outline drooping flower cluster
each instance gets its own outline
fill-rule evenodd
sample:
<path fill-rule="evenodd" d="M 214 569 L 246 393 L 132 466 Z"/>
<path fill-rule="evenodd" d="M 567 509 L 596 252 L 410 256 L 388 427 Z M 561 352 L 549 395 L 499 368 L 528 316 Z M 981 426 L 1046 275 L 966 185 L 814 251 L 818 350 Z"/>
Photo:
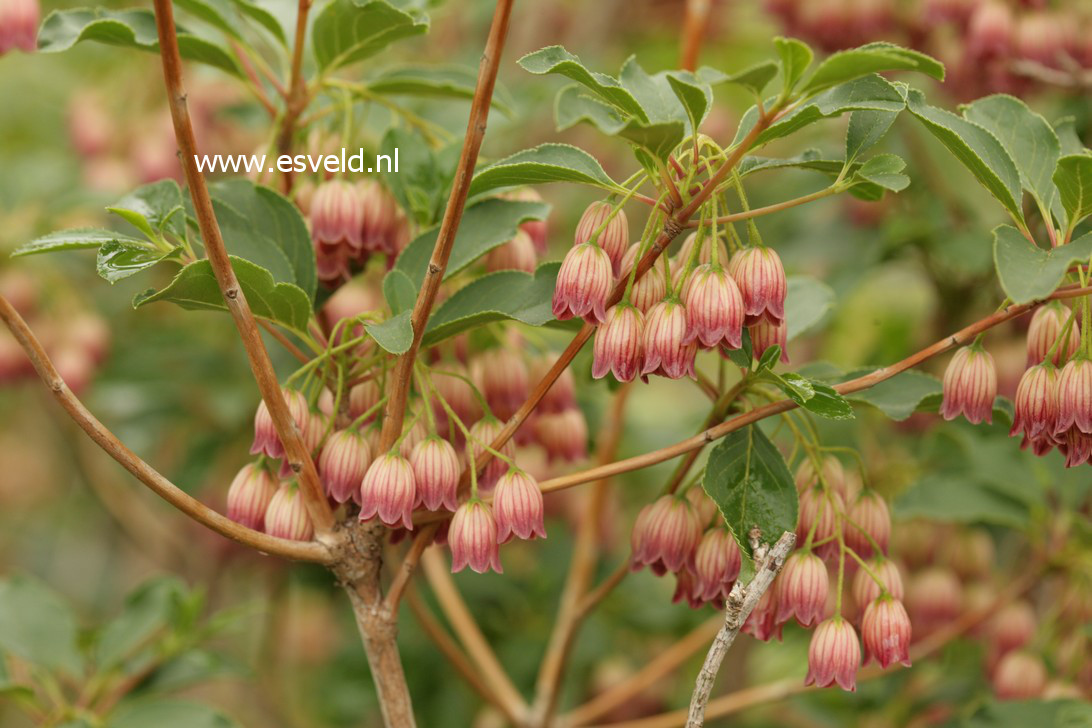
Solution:
<path fill-rule="evenodd" d="M 315 250 L 318 276 L 328 286 L 333 287 L 347 279 L 353 270 L 362 267 L 370 254 L 384 254 L 392 261 L 409 241 L 410 229 L 404 214 L 389 191 L 374 179 L 365 179 L 354 183 L 335 179 L 318 184 L 307 203 L 313 245 Z"/>

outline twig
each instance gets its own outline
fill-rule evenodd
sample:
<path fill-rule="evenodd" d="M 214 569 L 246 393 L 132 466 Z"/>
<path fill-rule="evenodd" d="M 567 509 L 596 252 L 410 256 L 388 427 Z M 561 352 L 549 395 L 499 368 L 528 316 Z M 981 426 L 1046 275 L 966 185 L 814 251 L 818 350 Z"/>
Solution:
<path fill-rule="evenodd" d="M 684 20 L 680 66 L 684 70 L 695 71 L 702 41 L 707 26 L 711 7 L 711 0 L 687 0 Z"/>
<path fill-rule="evenodd" d="M 181 60 L 170 0 L 155 0 L 155 15 L 168 101 L 182 163 L 205 248 L 218 285 L 242 339 L 256 382 L 273 420 L 277 434 L 285 448 L 287 461 L 293 472 L 299 474 L 300 488 L 317 536 L 321 540 L 330 533 L 334 525 L 333 513 L 321 487 L 315 466 L 289 411 L 253 315 L 231 265 L 215 216 L 206 181 L 196 162 L 197 145 L 182 82 Z M 301 6 L 309 1 L 301 0 Z"/>
<path fill-rule="evenodd" d="M 705 225 L 721 225 L 745 220 L 778 212 L 837 194 L 842 188 L 831 186 L 810 194 L 762 207 L 721 216 L 714 218 L 708 218 L 704 220 Z M 695 228 L 700 226 L 703 221 L 694 220 L 690 220 L 683 226 L 687 228 Z"/>
<path fill-rule="evenodd" d="M 708 644 L 725 622 L 719 613 L 701 624 L 681 639 L 659 653 L 638 671 L 624 681 L 610 688 L 559 719 L 561 725 L 573 728 L 586 725 L 638 695 L 672 672 L 690 657 Z"/>
<path fill-rule="evenodd" d="M 540 664 L 530 725 L 549 726 L 555 712 L 561 682 L 574 639 L 587 613 L 581 609 L 581 602 L 591 582 L 598 559 L 599 527 L 609 488 L 609 480 L 603 478 L 588 492 L 573 547 L 573 553 L 567 578 L 563 589 L 558 613 L 545 654 Z M 605 464 L 615 459 L 623 430 L 625 406 L 633 387 L 628 384 L 622 386 L 614 397 L 611 409 L 598 438 L 597 453 L 599 462 Z"/>
<path fill-rule="evenodd" d="M 290 70 L 289 86 L 285 95 L 285 107 L 276 136 L 276 147 L 279 155 L 290 155 L 299 119 L 308 104 L 309 96 L 302 72 L 302 64 L 309 13 L 313 0 L 299 0 Z M 282 175 L 282 191 L 286 194 L 291 193 L 293 179 L 292 172 L 288 171 Z"/>
<path fill-rule="evenodd" d="M 463 213 L 470 185 L 484 136 L 499 64 L 508 30 L 513 0 L 497 0 L 486 46 L 480 64 L 476 88 L 470 111 L 467 129 L 451 192 L 429 264 L 411 315 L 413 335 L 411 346 L 399 359 L 394 370 L 392 390 L 386 409 L 386 414 L 380 440 L 380 453 L 391 447 L 401 432 L 414 364 L 428 318 L 444 275 Z"/>
<path fill-rule="evenodd" d="M 129 449 L 92 414 L 72 392 L 60 376 L 40 343 L 24 321 L 7 299 L 0 295 L 0 317 L 29 357 L 38 375 L 48 387 L 51 393 L 69 415 L 94 442 L 135 477 L 173 506 L 197 522 L 226 537 L 257 550 L 290 559 L 320 563 L 330 563 L 331 554 L 324 544 L 317 542 L 300 542 L 273 537 L 243 526 L 216 512 L 177 487 Z"/>
<path fill-rule="evenodd" d="M 724 658 L 751 612 L 771 585 L 796 541 L 795 533 L 785 531 L 765 557 L 760 557 L 756 548 L 756 563 L 760 563 L 754 576 L 745 587 L 737 580 L 727 599 L 724 623 L 710 647 L 705 661 L 696 679 L 695 689 L 690 704 L 687 728 L 701 728 L 704 724 L 706 707 L 717 675 Z"/>
<path fill-rule="evenodd" d="M 433 549 L 425 552 L 421 560 L 426 576 L 439 603 L 452 628 L 489 685 L 493 688 L 503 706 L 506 713 L 517 716 L 526 716 L 527 705 L 510 679 L 483 635 L 458 590 L 439 551 Z"/>
<path fill-rule="evenodd" d="M 307 364 L 311 359 L 292 342 L 284 333 L 280 331 L 267 321 L 258 318 L 259 325 L 277 341 L 295 358 L 303 364 Z"/>
<path fill-rule="evenodd" d="M 625 577 L 631 570 L 628 557 L 620 563 L 611 574 L 582 598 L 578 606 L 578 612 L 582 619 L 603 600 L 612 590 L 618 586 Z"/>

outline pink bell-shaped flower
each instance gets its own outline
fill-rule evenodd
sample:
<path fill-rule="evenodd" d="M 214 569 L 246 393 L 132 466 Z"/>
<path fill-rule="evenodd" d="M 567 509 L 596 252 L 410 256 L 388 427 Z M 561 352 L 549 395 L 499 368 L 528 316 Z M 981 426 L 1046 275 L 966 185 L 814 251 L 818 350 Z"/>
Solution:
<path fill-rule="evenodd" d="M 409 462 L 394 450 L 375 459 L 367 471 L 361 484 L 360 493 L 361 508 L 359 517 L 362 522 L 378 516 L 385 525 L 392 526 L 401 525 L 408 530 L 413 530 L 412 511 L 417 498 L 414 471 Z"/>
<path fill-rule="evenodd" d="M 603 322 L 606 316 L 606 306 L 611 290 L 613 279 L 610 259 L 601 247 L 593 243 L 583 243 L 570 249 L 563 261 L 557 277 L 552 303 L 553 314 L 559 321 L 581 316 L 588 323 L 597 324 Z"/>
<path fill-rule="evenodd" d="M 808 653 L 808 671 L 804 685 L 814 685 L 818 687 L 827 687 L 835 684 L 847 691 L 855 691 L 856 676 L 861 660 L 860 644 L 856 632 L 848 622 L 838 615 L 821 623 L 814 631 Z"/>
<path fill-rule="evenodd" d="M 452 519 L 447 536 L 448 544 L 452 552 L 452 572 L 456 573 L 468 566 L 477 573 L 483 573 L 491 568 L 498 573 L 503 573 L 499 555 L 497 528 L 493 515 L 489 506 L 477 499 L 472 499 L 458 507 Z"/>
<path fill-rule="evenodd" d="M 535 479 L 523 471 L 513 467 L 497 482 L 494 492 L 493 503 L 493 513 L 497 528 L 498 543 L 505 543 L 514 536 L 527 540 L 536 537 L 545 538 L 543 496 Z"/>

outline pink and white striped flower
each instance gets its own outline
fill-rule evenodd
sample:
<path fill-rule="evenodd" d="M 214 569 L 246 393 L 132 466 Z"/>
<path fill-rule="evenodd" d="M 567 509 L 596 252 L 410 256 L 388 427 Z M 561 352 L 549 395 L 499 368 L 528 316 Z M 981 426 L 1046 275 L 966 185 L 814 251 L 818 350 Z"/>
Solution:
<path fill-rule="evenodd" d="M 417 498 L 414 471 L 409 462 L 394 450 L 377 458 L 367 470 L 360 487 L 360 521 L 366 521 L 378 516 L 385 525 L 392 526 L 401 525 L 408 530 L 413 530 L 412 511 Z"/>
<path fill-rule="evenodd" d="M 478 499 L 471 499 L 457 509 L 451 521 L 447 538 L 452 554 L 452 572 L 456 573 L 468 566 L 477 573 L 483 573 L 491 568 L 498 573 L 504 573 L 500 561 L 497 534 L 497 526 L 490 507 Z"/>
<path fill-rule="evenodd" d="M 536 480 L 525 472 L 513 467 L 498 481 L 494 491 L 493 513 L 497 528 L 498 543 L 505 543 L 514 536 L 527 540 L 536 537 L 545 538 L 543 497 Z"/>
<path fill-rule="evenodd" d="M 612 372 L 617 380 L 623 382 L 632 381 L 640 371 L 643 363 L 644 344 L 643 339 L 644 320 L 640 311 L 631 304 L 621 303 L 612 307 L 607 313 L 606 321 L 597 329 L 594 342 L 592 374 L 595 379 L 602 378 L 608 371 Z"/>
<path fill-rule="evenodd" d="M 997 391 L 997 376 L 993 358 L 990 354 L 979 346 L 973 345 L 958 350 L 950 362 L 945 372 L 943 382 L 943 400 L 939 411 L 945 420 L 951 420 L 962 414 L 972 423 L 992 422 L 992 410 Z"/>
<path fill-rule="evenodd" d="M 827 687 L 835 684 L 847 691 L 855 691 L 856 674 L 861 662 L 860 644 L 856 633 L 852 626 L 840 616 L 836 616 L 821 623 L 814 631 L 808 653 L 808 671 L 804 685 L 814 685 L 818 687 Z"/>
<path fill-rule="evenodd" d="M 597 324 L 606 319 L 606 306 L 613 280 L 612 265 L 607 253 L 598 245 L 589 242 L 580 244 L 570 249 L 566 255 L 559 270 L 552 302 L 552 312 L 559 321 L 581 316 L 588 323 Z"/>

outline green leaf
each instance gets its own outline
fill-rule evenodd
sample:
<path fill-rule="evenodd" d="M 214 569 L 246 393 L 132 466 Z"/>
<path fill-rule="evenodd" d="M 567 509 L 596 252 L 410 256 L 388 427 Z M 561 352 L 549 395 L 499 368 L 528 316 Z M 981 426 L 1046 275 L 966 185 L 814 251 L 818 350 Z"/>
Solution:
<path fill-rule="evenodd" d="M 907 419 L 926 400 L 942 391 L 941 381 L 930 375 L 913 370 L 907 370 L 868 389 L 844 395 L 850 401 L 868 404 L 878 409 L 893 420 L 900 421 Z M 873 370 L 867 369 L 852 372 L 843 378 L 843 381 L 856 378 Z"/>
<path fill-rule="evenodd" d="M 118 233 L 114 231 L 98 228 L 76 228 L 49 233 L 19 247 L 12 253 L 12 257 L 17 257 L 66 250 L 97 248 L 104 244 L 112 242 L 125 243 L 137 245 L 147 245 L 145 240 Z"/>
<path fill-rule="evenodd" d="M 1062 205 L 1068 217 L 1068 229 L 1073 229 L 1077 223 L 1092 213 L 1092 156 L 1083 154 L 1060 157 L 1052 178 L 1058 189 Z"/>
<path fill-rule="evenodd" d="M 225 0 L 174 0 L 174 4 L 231 37 L 242 42 L 243 37 L 238 28 L 237 20 L 234 16 L 233 9 Z"/>
<path fill-rule="evenodd" d="M 818 381 L 810 380 L 814 395 L 801 405 L 809 411 L 825 418 L 837 420 L 854 419 L 855 415 L 850 402 L 836 391 L 829 385 Z"/>
<path fill-rule="evenodd" d="M 587 122 L 605 134 L 612 136 L 618 134 L 627 124 L 626 118 L 614 108 L 589 93 L 584 87 L 575 84 L 563 88 L 556 97 L 554 107 L 556 128 L 559 132 L 570 128 L 581 122 Z"/>
<path fill-rule="evenodd" d="M 679 102 L 685 108 L 690 124 L 690 131 L 699 128 L 712 106 L 713 98 L 711 87 L 690 72 L 684 71 L 666 73 L 667 81 Z"/>
<path fill-rule="evenodd" d="M 570 53 L 563 46 L 549 46 L 519 58 L 518 64 L 529 72 L 537 75 L 548 74 L 558 74 L 578 82 L 606 103 L 626 115 L 647 123 L 650 119 L 641 105 L 630 91 L 618 80 L 608 75 L 588 70 L 580 61 L 578 57 Z"/>
<path fill-rule="evenodd" d="M 95 267 L 99 275 L 111 284 L 147 269 L 168 258 L 178 258 L 182 248 L 177 248 L 166 252 L 145 244 L 138 244 L 115 241 L 110 241 L 100 246 Z"/>
<path fill-rule="evenodd" d="M 1072 116 L 1067 116 L 1056 121 L 1053 127 L 1060 143 L 1060 152 L 1062 156 L 1066 156 L 1084 154 L 1088 153 L 1076 129 L 1076 117 Z"/>
<path fill-rule="evenodd" d="M 740 348 L 727 350 L 727 353 L 730 360 L 742 369 L 750 369 L 753 362 L 753 343 L 748 329 L 744 328 L 742 332 Z"/>
<path fill-rule="evenodd" d="M 382 323 L 367 325 L 365 329 L 381 347 L 390 353 L 397 355 L 403 354 L 410 348 L 413 338 L 413 331 L 411 321 L 411 310 L 405 310 Z"/>
<path fill-rule="evenodd" d="M 427 347 L 466 330 L 490 322 L 510 319 L 534 326 L 541 326 L 554 320 L 551 303 L 560 263 L 552 262 L 540 265 L 533 275 L 520 271 L 502 271 L 482 276 L 455 293 L 434 312 L 427 325 L 423 342 Z"/>
<path fill-rule="evenodd" d="M 788 327 L 786 339 L 790 341 L 806 332 L 819 323 L 833 307 L 835 302 L 835 293 L 827 284 L 808 276 L 788 276 L 787 281 L 785 312 L 785 318 Z"/>
<path fill-rule="evenodd" d="M 142 585 L 126 597 L 124 608 L 121 613 L 104 627 L 96 640 L 95 657 L 96 667 L 101 670 L 108 670 L 120 664 L 128 658 L 139 648 L 149 647 L 148 641 L 158 633 L 164 636 L 177 617 L 181 605 L 188 596 L 185 586 L 176 577 L 160 577 L 152 580 Z"/>
<path fill-rule="evenodd" d="M 761 95 L 763 90 L 777 74 L 780 68 L 777 62 L 768 60 L 756 64 L 736 73 L 727 75 L 708 67 L 703 67 L 697 71 L 697 76 L 705 82 L 711 85 L 718 85 L 724 83 L 729 83 L 742 86 L 757 96 Z"/>
<path fill-rule="evenodd" d="M 384 296 L 394 315 L 410 309 L 414 306 L 417 294 L 417 289 L 412 280 L 403 271 L 395 269 L 388 272 L 383 281 L 383 290 Z"/>
<path fill-rule="evenodd" d="M 238 728 L 239 724 L 214 708 L 200 703 L 182 700 L 158 698 L 138 698 L 123 701 L 108 719 L 109 728 L 185 728 Z"/>
<path fill-rule="evenodd" d="M 935 475 L 926 477 L 902 493 L 893 504 L 896 517 L 902 519 L 920 517 L 943 522 L 968 523 L 985 523 L 1020 528 L 1027 524 L 1028 516 L 1026 507 L 1018 501 L 971 477 Z"/>
<path fill-rule="evenodd" d="M 431 98 L 472 99 L 476 90 L 477 73 L 474 69 L 453 65 L 435 67 L 407 66 L 387 70 L 366 82 L 368 89 L 376 93 L 390 95 L 402 95 Z M 498 87 L 494 91 L 490 104 L 507 115 L 511 115 L 511 107 L 503 90 Z"/>
<path fill-rule="evenodd" d="M 793 90 L 813 60 L 814 54 L 810 47 L 802 41 L 792 38 L 776 37 L 774 42 L 781 61 L 781 66 L 783 74 L 783 88 L 786 96 Z"/>
<path fill-rule="evenodd" d="M 154 672 L 149 678 L 145 686 L 149 690 L 161 693 L 174 691 L 225 676 L 246 677 L 248 672 L 245 666 L 222 655 L 202 650 L 189 650 L 168 661 Z"/>
<path fill-rule="evenodd" d="M 274 15 L 251 0 L 229 0 L 232 4 L 236 6 L 242 14 L 252 19 L 264 28 L 278 40 L 282 45 L 287 46 L 287 39 L 283 27 Z"/>
<path fill-rule="evenodd" d="M 1068 268 L 1072 263 L 1087 261 L 1092 252 L 1092 233 L 1052 250 L 1037 247 L 1027 240 L 1021 233 L 1011 226 L 1003 225 L 994 229 L 994 262 L 1002 288 L 1013 302 L 1019 304 L 1045 298 L 1061 284 Z"/>
<path fill-rule="evenodd" d="M 210 190 L 227 249 L 231 253 L 247 259 L 271 271 L 277 281 L 297 284 L 313 302 L 317 287 L 317 276 L 314 252 L 306 224 L 298 208 L 279 192 L 244 179 L 232 179 L 212 184 Z"/>
<path fill-rule="evenodd" d="M 745 156 L 736 169 L 742 178 L 752 173 L 774 169 L 795 168 L 817 171 L 832 176 L 837 176 L 845 166 L 844 160 L 824 158 L 821 152 L 815 149 L 808 149 L 796 156 L 785 158 L 775 158 L 755 156 Z"/>
<path fill-rule="evenodd" d="M 401 205 L 419 224 L 430 225 L 437 221 L 450 183 L 449 172 L 427 145 L 420 143 L 418 135 L 405 128 L 393 127 L 383 137 L 380 147 L 380 154 L 393 155 L 395 149 L 399 149 L 400 163 L 398 172 L 388 171 L 384 173 L 384 181 Z"/>
<path fill-rule="evenodd" d="M 826 118 L 834 117 L 850 111 L 866 110 L 900 112 L 905 108 L 905 100 L 898 88 L 880 76 L 872 75 L 831 88 L 789 113 L 772 125 L 758 136 L 755 146 L 762 146 L 776 139 L 790 135 L 811 124 Z M 734 143 L 738 143 L 751 131 L 758 119 L 758 107 L 752 106 L 744 115 L 739 126 Z"/>
<path fill-rule="evenodd" d="M 900 172 L 905 168 L 905 161 L 893 154 L 881 154 L 868 160 L 857 169 L 854 176 L 858 179 L 863 180 L 884 189 L 898 192 L 910 185 L 910 178 Z"/>
<path fill-rule="evenodd" d="M 313 23 L 311 37 L 315 56 L 320 69 L 327 71 L 363 60 L 377 53 L 393 42 L 405 38 L 426 33 L 429 24 L 426 16 L 414 10 L 403 10 L 384 0 L 334 0 L 323 8 Z"/>
<path fill-rule="evenodd" d="M 748 535 L 755 526 L 761 530 L 760 542 L 772 544 L 785 532 L 794 530 L 797 520 L 798 500 L 793 478 L 780 452 L 757 426 L 751 425 L 731 433 L 713 448 L 710 453 L 702 483 L 704 490 L 717 505 L 745 554 L 752 554 Z"/>
<path fill-rule="evenodd" d="M 83 660 L 77 648 L 77 625 L 75 617 L 66 603 L 43 583 L 24 576 L 11 576 L 0 581 L 0 649 L 35 664 L 51 670 L 60 670 L 71 676 L 78 676 L 83 671 Z"/>
<path fill-rule="evenodd" d="M 293 283 L 276 282 L 269 271 L 254 263 L 236 256 L 229 257 L 244 294 L 254 315 L 282 325 L 297 332 L 305 331 L 311 315 L 311 302 L 306 292 Z M 168 286 L 158 291 L 152 289 L 134 297 L 134 308 L 156 301 L 169 301 L 189 310 L 206 310 L 227 311 L 210 263 L 205 259 L 185 265 Z"/>
<path fill-rule="evenodd" d="M 861 110 L 851 112 L 846 137 L 846 161 L 850 162 L 880 141 L 887 133 L 899 114 L 893 111 Z"/>
<path fill-rule="evenodd" d="M 181 190 L 176 181 L 168 179 L 141 186 L 106 209 L 122 217 L 150 238 L 155 240 L 161 233 L 166 232 L 180 238 L 185 236 L 184 202 Z"/>
<path fill-rule="evenodd" d="M 445 274 L 445 279 L 457 273 L 494 248 L 512 239 L 516 234 L 520 224 L 529 220 L 543 220 L 550 209 L 546 203 L 507 200 L 496 198 L 490 198 L 466 208 L 455 238 Z M 439 226 L 423 233 L 410 243 L 398 257 L 395 268 L 407 275 L 417 289 L 424 278 L 430 257 L 439 233 Z"/>
<path fill-rule="evenodd" d="M 1030 110 L 1023 101 L 1008 95 L 998 94 L 977 100 L 962 109 L 964 117 L 984 128 L 996 137 L 1014 161 L 1019 173 L 1022 187 L 1034 197 L 1042 210 L 1047 212 L 1051 210 L 1057 189 L 1051 178 L 1061 153 L 1059 139 L 1050 124 L 1040 115 Z"/>
<path fill-rule="evenodd" d="M 760 357 L 758 362 L 755 367 L 754 372 L 757 373 L 774 368 L 779 360 L 782 352 L 780 345 L 772 345 L 765 350 Z M 806 385 L 804 389 L 800 390 L 800 395 L 804 398 L 810 397 L 814 393 Z"/>
<path fill-rule="evenodd" d="M 96 8 L 92 9 L 54 10 L 43 22 L 38 37 L 38 51 L 45 53 L 64 52 L 83 40 L 159 53 L 159 46 L 154 13 L 145 9 L 112 10 Z M 210 65 L 238 77 L 243 77 L 241 70 L 232 56 L 221 47 L 178 28 L 177 33 L 180 54 L 183 58 Z"/>
<path fill-rule="evenodd" d="M 595 158 L 581 149 L 567 144 L 548 143 L 519 152 L 479 170 L 470 185 L 469 196 L 475 196 L 491 190 L 504 187 L 555 182 L 568 182 L 586 184 L 615 192 L 620 186 L 609 177 Z"/>
<path fill-rule="evenodd" d="M 928 55 L 884 42 L 875 42 L 858 48 L 837 52 L 828 57 L 816 68 L 815 72 L 801 90 L 801 94 L 808 96 L 815 94 L 837 85 L 874 73 L 899 70 L 917 71 L 938 80 L 944 80 L 944 65 Z"/>
<path fill-rule="evenodd" d="M 908 98 L 908 109 L 979 181 L 1011 214 L 1015 220 L 1022 222 L 1020 175 L 1011 157 L 995 136 L 985 129 L 948 111 L 927 105 L 922 94 L 915 90 L 910 90 Z"/>

